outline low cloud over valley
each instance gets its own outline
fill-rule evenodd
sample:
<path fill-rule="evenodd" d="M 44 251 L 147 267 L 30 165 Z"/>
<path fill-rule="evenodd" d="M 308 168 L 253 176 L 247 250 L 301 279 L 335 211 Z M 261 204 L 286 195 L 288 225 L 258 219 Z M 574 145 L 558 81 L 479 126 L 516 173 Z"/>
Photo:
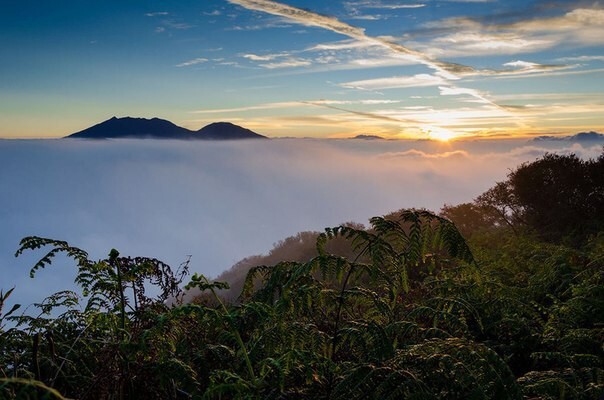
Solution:
<path fill-rule="evenodd" d="M 61 260 L 32 280 L 27 274 L 41 252 L 15 259 L 13 255 L 22 237 L 32 235 L 61 239 L 89 251 L 92 258 L 104 258 L 113 247 L 124 255 L 156 257 L 176 267 L 191 254 L 191 271 L 216 276 L 244 257 L 269 251 L 274 243 L 299 231 L 318 230 L 347 221 L 366 223 L 369 217 L 408 207 L 424 207 L 437 211 L 445 203 L 453 204 L 469 201 L 490 187 L 521 162 L 533 160 L 548 151 L 574 152 L 583 157 L 594 157 L 601 153 L 602 142 L 577 143 L 561 140 L 528 141 L 524 139 L 444 142 L 424 141 L 278 139 L 269 141 L 215 142 L 188 142 L 153 140 L 117 140 L 95 141 L 59 140 L 0 141 L 0 183 L 4 193 L 0 198 L 0 252 L 1 290 L 16 286 L 15 300 L 28 304 L 64 287 L 74 277 L 74 263 Z"/>

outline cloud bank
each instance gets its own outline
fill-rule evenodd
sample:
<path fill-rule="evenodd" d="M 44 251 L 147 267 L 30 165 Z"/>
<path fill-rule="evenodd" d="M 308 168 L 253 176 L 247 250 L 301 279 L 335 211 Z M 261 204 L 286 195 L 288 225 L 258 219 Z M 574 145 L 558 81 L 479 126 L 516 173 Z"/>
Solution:
<path fill-rule="evenodd" d="M 549 150 L 573 151 L 584 157 L 594 156 L 600 153 L 601 144 L 588 147 L 561 141 L 532 143 L 520 141 L 462 141 L 451 144 L 428 141 L 296 140 L 281 139 L 261 142 L 199 143 L 145 140 L 92 141 L 58 140 L 0 141 L 0 184 L 4 191 L 0 199 L 0 288 L 18 287 L 12 300 L 29 304 L 71 284 L 74 276 L 74 264 L 60 261 L 31 280 L 28 271 L 41 253 L 15 259 L 13 255 L 22 236 L 35 235 L 65 240 L 89 251 L 92 258 L 104 258 L 113 247 L 125 255 L 155 257 L 175 266 L 192 254 L 191 269 L 214 277 L 243 257 L 269 251 L 275 242 L 302 230 L 318 230 L 350 220 L 365 223 L 369 217 L 408 207 L 425 207 L 436 211 L 445 203 L 453 204 L 470 200 L 504 178 L 509 169 L 524 161 L 532 160 Z"/>

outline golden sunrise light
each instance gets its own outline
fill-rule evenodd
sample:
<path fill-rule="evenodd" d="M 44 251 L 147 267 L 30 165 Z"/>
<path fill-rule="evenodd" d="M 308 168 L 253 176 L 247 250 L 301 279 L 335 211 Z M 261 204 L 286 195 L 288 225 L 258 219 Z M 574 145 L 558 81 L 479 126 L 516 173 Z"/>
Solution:
<path fill-rule="evenodd" d="M 429 399 L 434 400 L 604 400 L 604 0 L 5 0 L 0 11 L 0 400 L 41 399 L 123 400 L 266 399 L 327 400 Z"/>

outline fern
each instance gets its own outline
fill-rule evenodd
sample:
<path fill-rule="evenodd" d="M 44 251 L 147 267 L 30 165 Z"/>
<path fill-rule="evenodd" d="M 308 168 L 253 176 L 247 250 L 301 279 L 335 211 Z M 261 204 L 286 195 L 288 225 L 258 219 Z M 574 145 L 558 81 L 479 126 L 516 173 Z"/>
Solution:
<path fill-rule="evenodd" d="M 44 383 L 34 380 L 18 378 L 0 378 L 0 398 L 28 399 L 59 400 L 67 400 L 58 391 L 45 385 Z"/>

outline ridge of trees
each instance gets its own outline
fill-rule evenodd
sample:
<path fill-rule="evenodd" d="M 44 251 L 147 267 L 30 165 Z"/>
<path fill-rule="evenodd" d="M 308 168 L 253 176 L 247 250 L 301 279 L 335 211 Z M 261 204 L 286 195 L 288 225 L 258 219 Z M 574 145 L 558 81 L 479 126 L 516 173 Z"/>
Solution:
<path fill-rule="evenodd" d="M 597 159 L 584 160 L 574 155 L 547 154 L 540 159 L 530 163 L 524 163 L 508 174 L 507 180 L 500 182 L 471 202 L 453 206 L 447 205 L 440 211 L 442 215 L 454 221 L 464 235 L 468 236 L 479 230 L 491 229 L 506 226 L 516 233 L 521 230 L 527 230 L 536 234 L 544 241 L 574 245 L 584 244 L 590 236 L 599 233 L 604 225 L 604 150 Z"/>

